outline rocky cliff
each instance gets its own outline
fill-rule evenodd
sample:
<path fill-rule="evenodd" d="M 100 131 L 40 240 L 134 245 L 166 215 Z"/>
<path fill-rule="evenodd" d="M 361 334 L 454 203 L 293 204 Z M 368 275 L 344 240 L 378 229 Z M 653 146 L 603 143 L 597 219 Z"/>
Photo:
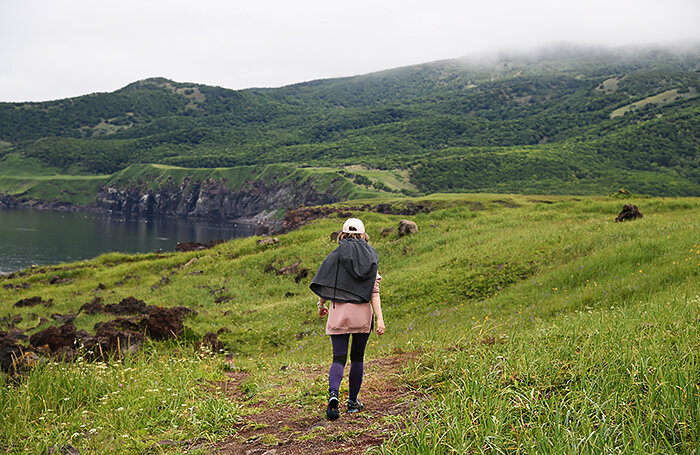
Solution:
<path fill-rule="evenodd" d="M 239 188 L 232 188 L 226 180 L 207 179 L 201 182 L 186 178 L 178 184 L 170 180 L 156 190 L 149 190 L 146 184 L 136 184 L 120 188 L 107 185 L 100 186 L 94 205 L 99 209 L 127 216 L 165 216 L 192 217 L 212 219 L 235 219 L 250 218 L 262 212 L 278 209 L 338 202 L 340 198 L 332 192 L 330 186 L 320 192 L 311 180 L 297 180 L 275 181 L 254 180 L 243 185 Z"/>

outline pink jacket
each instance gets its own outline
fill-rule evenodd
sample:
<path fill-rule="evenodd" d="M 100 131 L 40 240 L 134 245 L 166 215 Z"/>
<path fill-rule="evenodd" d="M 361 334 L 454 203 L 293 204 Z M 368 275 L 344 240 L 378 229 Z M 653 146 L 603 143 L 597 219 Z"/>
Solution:
<path fill-rule="evenodd" d="M 326 335 L 332 335 L 354 333 L 369 333 L 371 330 L 373 314 L 370 302 L 360 304 L 354 303 L 328 302 L 329 310 L 328 318 L 326 326 Z M 372 294 L 379 294 L 379 284 L 382 278 L 377 272 L 377 275 Z"/>

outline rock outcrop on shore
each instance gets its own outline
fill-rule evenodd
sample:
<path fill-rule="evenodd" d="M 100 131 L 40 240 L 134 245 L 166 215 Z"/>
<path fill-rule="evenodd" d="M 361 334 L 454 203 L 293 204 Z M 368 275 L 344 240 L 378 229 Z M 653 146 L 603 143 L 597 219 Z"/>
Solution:
<path fill-rule="evenodd" d="M 240 188 L 230 188 L 227 182 L 210 179 L 199 182 L 186 177 L 179 185 L 172 181 L 154 191 L 144 186 L 135 185 L 123 188 L 104 186 L 100 188 L 96 197 L 95 206 L 106 211 L 127 216 L 165 216 L 192 217 L 212 219 L 236 219 L 253 217 L 264 211 L 302 206 L 326 204 L 337 202 L 341 199 L 329 191 L 319 191 L 311 181 L 287 181 L 283 182 L 255 180 Z"/>
<path fill-rule="evenodd" d="M 101 185 L 92 204 L 81 206 L 59 201 L 55 202 L 24 198 L 20 195 L 0 194 L 0 208 L 32 208 L 44 210 L 69 211 L 82 210 L 113 214 L 128 217 L 186 217 L 215 220 L 233 220 L 252 219 L 256 221 L 268 222 L 266 215 L 274 214 L 275 210 L 334 203 L 343 199 L 332 191 L 331 186 L 319 190 L 311 180 L 253 180 L 237 188 L 232 186 L 225 180 L 208 179 L 200 181 L 187 177 L 180 183 L 170 180 L 153 191 L 147 183 L 139 181 L 123 186 Z M 278 230 L 271 227 L 262 226 L 261 233 Z"/>

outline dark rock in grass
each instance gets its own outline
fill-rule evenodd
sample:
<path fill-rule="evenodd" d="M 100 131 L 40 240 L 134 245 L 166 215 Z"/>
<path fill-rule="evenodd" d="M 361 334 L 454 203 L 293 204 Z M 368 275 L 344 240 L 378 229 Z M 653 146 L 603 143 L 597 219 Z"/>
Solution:
<path fill-rule="evenodd" d="M 95 297 L 89 302 L 81 306 L 79 313 L 83 312 L 90 315 L 99 314 L 104 311 L 104 306 L 102 303 L 103 299 L 100 297 Z"/>
<path fill-rule="evenodd" d="M 15 328 L 14 328 L 6 332 L 6 336 L 10 337 L 13 339 L 17 340 L 17 342 L 21 341 L 24 342 L 28 341 L 29 337 L 29 336 L 25 335 L 23 331 L 19 329 Z M 5 332 L 0 332 L 0 334 L 4 333 Z"/>
<path fill-rule="evenodd" d="M 418 233 L 418 227 L 416 223 L 412 221 L 408 220 L 401 220 L 398 226 L 398 230 L 399 236 L 403 236 Z"/>
<path fill-rule="evenodd" d="M 182 319 L 183 318 L 191 316 L 195 316 L 199 313 L 197 311 L 189 307 L 183 306 L 174 306 L 176 307 L 171 307 L 170 310 L 175 312 L 181 315 Z"/>
<path fill-rule="evenodd" d="M 387 227 L 382 230 L 380 234 L 383 237 L 385 237 L 390 234 L 397 229 L 392 227 Z"/>
<path fill-rule="evenodd" d="M 176 252 L 184 252 L 197 251 L 211 248 L 219 244 L 224 243 L 224 239 L 215 239 L 217 240 L 212 240 L 204 244 L 199 242 L 186 242 L 182 243 L 178 242 L 175 249 Z"/>
<path fill-rule="evenodd" d="M 171 281 L 169 277 L 162 277 L 158 284 L 153 284 L 155 285 L 151 286 L 151 290 L 153 291 L 157 289 L 170 283 L 170 281 Z"/>
<path fill-rule="evenodd" d="M 203 286 L 198 286 L 196 287 L 208 289 L 211 294 L 214 295 L 224 293 L 228 291 L 229 290 L 225 287 L 215 288 L 211 288 L 210 286 L 206 285 L 201 285 Z"/>
<path fill-rule="evenodd" d="M 301 261 L 296 262 L 291 265 L 279 268 L 279 269 L 275 267 L 275 260 L 273 263 L 266 267 L 265 272 L 268 273 L 274 272 L 278 275 L 284 275 L 295 274 L 295 280 L 297 283 L 302 279 L 307 277 L 309 273 L 309 269 L 300 267 Z"/>
<path fill-rule="evenodd" d="M 288 266 L 282 267 L 278 269 L 274 266 L 274 262 L 264 270 L 269 273 L 274 271 L 277 275 L 294 274 L 298 273 L 299 267 L 301 264 L 301 260 Z"/>
<path fill-rule="evenodd" d="M 17 301 L 14 305 L 14 307 L 28 307 L 35 306 L 42 303 L 43 299 L 39 296 L 36 296 L 27 298 Z"/>
<path fill-rule="evenodd" d="M 130 317 L 128 318 L 117 318 L 113 320 L 100 322 L 96 323 L 94 327 L 95 330 L 98 335 L 105 330 L 113 331 L 124 330 L 129 330 L 138 332 L 142 332 L 145 327 L 145 318 L 139 317 Z"/>
<path fill-rule="evenodd" d="M 213 301 L 216 303 L 222 303 L 233 300 L 233 297 L 231 296 L 219 296 Z"/>
<path fill-rule="evenodd" d="M 217 334 L 211 332 L 207 332 L 204 336 L 200 344 L 201 345 L 208 347 L 214 352 L 220 352 L 224 350 L 224 344 L 218 338 Z"/>
<path fill-rule="evenodd" d="M 73 348 L 76 340 L 76 327 L 72 324 L 68 323 L 61 326 L 51 326 L 43 330 L 32 335 L 29 340 L 30 346 L 39 347 L 48 346 L 48 348 L 51 352 L 55 352 L 64 347 Z"/>
<path fill-rule="evenodd" d="M 50 300 L 45 301 L 39 296 L 35 296 L 27 298 L 20 300 L 14 304 L 14 307 L 28 307 L 35 306 L 41 304 L 48 308 L 53 305 L 53 299 L 48 299 Z"/>
<path fill-rule="evenodd" d="M 0 368 L 7 373 L 16 373 L 19 361 L 23 353 L 23 349 L 17 342 L 18 340 L 13 336 L 5 332 L 0 332 Z"/>
<path fill-rule="evenodd" d="M 37 355 L 36 353 L 21 346 L 21 345 L 6 343 L 0 340 L 0 368 L 5 372 L 12 375 L 28 370 L 45 360 Z"/>
<path fill-rule="evenodd" d="M 187 308 L 185 307 L 177 307 L 175 308 L 159 308 L 154 311 L 145 319 L 146 323 L 147 332 L 152 339 L 165 339 L 175 337 L 180 337 L 183 333 L 183 327 L 182 320 L 186 314 L 180 308 Z"/>
<path fill-rule="evenodd" d="M 110 314 L 119 315 L 138 314 L 142 314 L 146 312 L 146 305 L 144 301 L 136 299 L 132 295 L 123 299 L 117 304 L 106 304 L 103 311 Z"/>
<path fill-rule="evenodd" d="M 63 324 L 70 323 L 74 322 L 77 316 L 76 314 L 63 314 L 55 313 L 51 315 L 51 318 Z"/>
<path fill-rule="evenodd" d="M 58 348 L 55 352 L 52 352 L 52 357 L 59 360 L 66 362 L 71 362 L 79 355 L 77 350 L 72 347 L 63 346 Z"/>
<path fill-rule="evenodd" d="M 143 320 L 138 322 L 123 320 L 113 324 L 103 323 L 96 326 L 96 333 L 95 337 L 85 337 L 80 340 L 85 349 L 92 351 L 92 355 L 98 357 L 103 357 L 110 353 L 121 353 L 125 352 L 132 353 L 137 351 L 143 343 L 144 336 L 141 330 L 133 330 L 121 327 L 137 325 L 139 327 Z"/>
<path fill-rule="evenodd" d="M 115 283 L 116 286 L 120 286 L 125 284 L 128 281 L 132 280 L 136 280 L 140 279 L 140 276 L 138 275 L 125 275 L 123 279 Z"/>
<path fill-rule="evenodd" d="M 619 222 L 633 220 L 644 217 L 643 215 L 639 210 L 637 206 L 632 204 L 625 204 L 622 210 L 618 215 L 614 221 Z"/>
<path fill-rule="evenodd" d="M 0 327 L 2 327 L 8 329 L 12 329 L 16 326 L 15 325 L 20 323 L 23 319 L 24 318 L 20 315 L 14 315 L 14 316 L 10 314 L 10 315 L 2 317 L 0 317 Z"/>
<path fill-rule="evenodd" d="M 225 327 L 223 327 L 216 331 L 217 335 L 220 335 L 226 333 L 231 333 L 231 330 Z"/>
<path fill-rule="evenodd" d="M 68 283 L 72 281 L 71 279 L 62 279 L 59 277 L 55 275 L 53 275 L 49 280 L 49 284 L 55 285 L 58 284 L 63 284 Z"/>
<path fill-rule="evenodd" d="M 304 278 L 308 277 L 309 273 L 309 269 L 307 268 L 301 268 L 298 273 L 295 277 L 295 282 L 298 283 Z"/>
<path fill-rule="evenodd" d="M 105 290 L 106 288 L 106 287 L 103 283 L 99 283 L 95 290 L 97 291 L 98 290 Z"/>
<path fill-rule="evenodd" d="M 11 290 L 15 289 L 15 285 L 11 283 L 9 283 L 4 285 L 3 284 L 3 289 Z"/>

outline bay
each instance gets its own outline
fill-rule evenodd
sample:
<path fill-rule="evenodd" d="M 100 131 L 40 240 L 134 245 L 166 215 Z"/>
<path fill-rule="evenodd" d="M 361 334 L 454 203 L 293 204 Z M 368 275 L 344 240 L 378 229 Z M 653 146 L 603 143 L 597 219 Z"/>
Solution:
<path fill-rule="evenodd" d="M 156 251 L 172 252 L 178 242 L 207 242 L 211 240 L 251 236 L 254 232 L 253 224 L 184 219 L 127 219 L 110 215 L 80 212 L 57 212 L 26 209 L 0 209 L 0 273 L 8 273 L 34 265 L 49 265 L 92 258 L 108 252 L 141 253 Z"/>

